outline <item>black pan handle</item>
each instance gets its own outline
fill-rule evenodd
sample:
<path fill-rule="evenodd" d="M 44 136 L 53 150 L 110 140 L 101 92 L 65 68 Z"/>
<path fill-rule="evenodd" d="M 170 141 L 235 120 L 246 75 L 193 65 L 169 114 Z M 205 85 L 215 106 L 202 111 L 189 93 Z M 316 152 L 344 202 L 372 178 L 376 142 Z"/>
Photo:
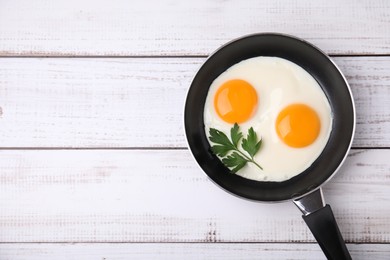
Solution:
<path fill-rule="evenodd" d="M 329 205 L 325 205 L 323 199 L 322 190 L 319 189 L 301 198 L 293 201 L 296 205 L 304 214 L 302 217 L 311 231 L 327 258 L 333 260 L 348 260 L 352 259 L 349 253 L 344 240 L 341 234 L 331 208 Z"/>
<path fill-rule="evenodd" d="M 326 204 L 326 206 L 308 215 L 304 215 L 302 216 L 304 220 L 314 236 L 327 258 L 330 259 L 344 260 L 352 259 L 348 251 L 344 240 L 341 234 L 330 206 Z"/>

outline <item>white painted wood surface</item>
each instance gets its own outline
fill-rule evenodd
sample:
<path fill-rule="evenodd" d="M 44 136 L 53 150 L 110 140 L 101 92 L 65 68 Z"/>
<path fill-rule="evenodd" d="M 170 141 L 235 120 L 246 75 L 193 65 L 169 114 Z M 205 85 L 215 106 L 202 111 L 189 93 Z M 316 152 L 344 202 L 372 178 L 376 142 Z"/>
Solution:
<path fill-rule="evenodd" d="M 325 259 L 317 244 L 299 244 L 295 243 L 281 244 L 271 244 L 267 243 L 255 244 L 232 244 L 200 243 L 190 244 L 186 243 L 174 244 L 169 243 L 161 244 L 151 243 L 153 244 L 137 243 L 127 244 L 117 243 L 111 244 L 103 243 L 100 244 L 0 244 L 0 252 L 2 260 L 22 260 L 26 259 L 35 260 L 49 259 L 64 260 L 77 260 L 81 259 L 92 260 L 101 259 L 105 260 L 152 259 L 183 260 L 181 259 L 228 260 L 235 260 L 239 259 L 246 260 L 254 259 L 273 260 L 287 259 L 296 260 L 314 260 Z M 388 245 L 380 244 L 346 244 L 354 260 L 365 260 L 369 259 L 382 260 L 387 260 L 390 253 L 390 249 Z"/>
<path fill-rule="evenodd" d="M 141 1 L 131 2 L 124 0 L 113 1 L 101 0 L 86 1 L 72 0 L 54 1 L 46 0 L 2 0 L 0 4 L 0 55 L 50 56 L 89 55 L 206 55 L 227 41 L 245 34 L 263 32 L 279 32 L 293 34 L 311 41 L 330 54 L 390 54 L 390 6 L 387 0 L 360 0 L 282 1 L 263 1 L 251 0 L 243 2 L 239 0 L 230 1 L 188 0 Z"/>
<path fill-rule="evenodd" d="M 186 147 L 183 126 L 183 114 L 185 97 L 194 75 L 205 59 L 182 58 L 80 59 L 0 58 L 0 107 L 2 107 L 0 144 L 4 147 Z M 390 57 L 339 57 L 334 59 L 344 72 L 351 85 L 357 109 L 357 125 L 354 146 L 361 147 L 390 147 Z"/>
<path fill-rule="evenodd" d="M 0 161 L 2 162 L 0 198 L 0 242 L 314 242 L 314 239 L 304 224 L 299 211 L 292 203 L 265 204 L 246 201 L 228 194 L 213 184 L 201 171 L 193 161 L 188 150 L 143 151 L 71 150 L 33 151 L 0 151 Z M 340 173 L 323 188 L 328 203 L 332 206 L 344 237 L 348 242 L 359 243 L 390 243 L 390 200 L 389 196 L 390 168 L 388 161 L 390 150 L 353 150 Z"/>
<path fill-rule="evenodd" d="M 182 1 L 176 0 L 146 1 L 2 0 L 0 4 L 0 259 L 285 259 L 323 259 L 322 253 L 304 224 L 298 211 L 291 203 L 275 204 L 254 203 L 231 196 L 212 184 L 196 165 L 185 146 L 182 124 L 184 98 L 192 78 L 207 55 L 229 40 L 250 33 L 273 31 L 292 34 L 310 41 L 332 55 L 351 84 L 357 108 L 357 125 L 354 147 L 340 173 L 324 187 L 325 199 L 331 204 L 354 259 L 390 259 L 390 76 L 390 2 L 385 0 L 271 1 L 206 1 Z"/>

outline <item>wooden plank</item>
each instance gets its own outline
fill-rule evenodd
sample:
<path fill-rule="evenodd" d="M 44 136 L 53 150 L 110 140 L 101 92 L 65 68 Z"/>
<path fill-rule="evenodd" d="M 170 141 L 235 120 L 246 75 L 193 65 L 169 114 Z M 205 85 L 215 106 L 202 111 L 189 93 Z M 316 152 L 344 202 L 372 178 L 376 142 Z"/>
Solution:
<path fill-rule="evenodd" d="M 300 211 L 291 203 L 268 204 L 256 203 L 238 198 L 225 192 L 212 183 L 198 167 L 187 150 L 168 150 L 164 151 L 148 150 L 42 150 L 18 151 L 2 150 L 0 156 L 0 242 L 266 242 L 311 242 L 315 241 L 302 221 Z M 390 155 L 390 150 L 368 150 L 353 150 L 337 176 L 324 187 L 324 192 L 327 202 L 332 206 L 344 237 L 349 243 L 390 243 L 390 202 L 389 198 L 390 170 L 388 159 Z"/>
<path fill-rule="evenodd" d="M 183 126 L 183 111 L 186 93 L 194 75 L 204 59 L 161 58 L 157 59 L 142 58 L 124 59 L 44 59 L 2 58 L 0 62 L 0 147 L 186 147 Z M 390 104 L 388 100 L 390 96 L 390 57 L 341 57 L 334 59 L 344 72 L 351 85 L 355 97 L 357 112 L 357 125 L 354 146 L 361 147 L 390 147 Z"/>
<path fill-rule="evenodd" d="M 30 56 L 38 55 L 42 56 L 113 55 L 207 55 L 222 44 L 232 39 L 246 34 L 272 31 L 296 35 L 312 42 L 327 52 L 334 54 L 390 54 L 390 7 L 386 0 L 364 0 L 357 3 L 353 0 L 293 1 L 263 1 L 251 0 L 244 3 L 238 0 L 225 2 L 204 0 L 200 1 L 188 1 L 170 0 L 150 2 L 146 1 L 131 2 L 123 0 L 112 3 L 102 0 L 81 1 L 76 0 L 58 1 L 54 4 L 46 0 L 31 1 L 26 0 L 2 1 L 0 11 L 0 55 L 5 56 L 21 55 Z"/>
<path fill-rule="evenodd" d="M 225 260 L 248 259 L 265 259 L 269 260 L 276 259 L 288 259 L 305 260 L 324 259 L 324 255 L 320 250 L 319 246 L 315 244 L 298 244 L 294 243 L 282 244 L 270 243 L 254 244 L 239 244 L 201 243 L 193 244 L 189 243 L 181 244 L 173 244 L 169 243 L 161 244 L 134 243 L 128 244 L 117 243 L 113 244 L 104 243 L 100 244 L 49 244 L 41 243 L 39 244 L 0 244 L 0 252 L 2 260 L 20 260 L 25 259 L 38 260 L 49 259 L 66 260 L 73 259 L 77 260 L 100 259 L 120 260 L 135 259 L 168 259 L 172 260 L 193 259 Z M 352 257 L 356 260 L 364 260 L 368 259 L 385 260 L 389 259 L 390 253 L 390 248 L 388 244 L 348 244 L 347 246 L 350 251 Z"/>

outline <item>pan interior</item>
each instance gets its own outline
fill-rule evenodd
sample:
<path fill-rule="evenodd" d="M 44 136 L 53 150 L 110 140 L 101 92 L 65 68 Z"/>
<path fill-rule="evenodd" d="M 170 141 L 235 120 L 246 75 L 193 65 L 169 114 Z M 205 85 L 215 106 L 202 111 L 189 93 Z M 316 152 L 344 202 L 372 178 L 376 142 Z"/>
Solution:
<path fill-rule="evenodd" d="M 198 163 L 204 171 L 213 181 L 226 190 L 239 196 L 249 199 L 263 201 L 280 201 L 295 198 L 314 190 L 331 177 L 342 162 L 349 149 L 354 127 L 354 110 L 352 98 L 347 83 L 337 68 L 328 57 L 315 47 L 301 40 L 288 36 L 276 34 L 256 34 L 236 40 L 224 46 L 209 57 L 197 73 L 189 89 L 185 107 L 185 130 L 190 149 Z M 284 58 L 299 65 L 315 78 L 329 100 L 333 116 L 332 130 L 327 144 L 321 154 L 313 164 L 306 170 L 292 179 L 282 182 L 261 182 L 246 179 L 231 173 L 211 151 L 204 128 L 203 114 L 206 97 L 210 86 L 214 79 L 231 66 L 243 60 L 259 56 L 268 56 Z"/>

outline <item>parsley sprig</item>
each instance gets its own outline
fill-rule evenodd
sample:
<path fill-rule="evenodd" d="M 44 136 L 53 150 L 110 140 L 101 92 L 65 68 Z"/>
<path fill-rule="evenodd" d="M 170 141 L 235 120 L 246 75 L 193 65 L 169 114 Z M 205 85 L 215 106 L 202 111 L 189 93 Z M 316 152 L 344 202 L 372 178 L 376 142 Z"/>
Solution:
<path fill-rule="evenodd" d="M 209 137 L 210 141 L 216 144 L 211 147 L 212 152 L 222 158 L 222 163 L 227 167 L 231 169 L 232 173 L 235 173 L 244 167 L 248 162 L 252 163 L 262 170 L 263 168 L 259 164 L 254 161 L 254 156 L 259 150 L 263 141 L 258 139 L 257 135 L 252 126 L 248 131 L 247 137 L 243 138 L 242 132 L 240 132 L 239 126 L 236 122 L 232 128 L 231 127 L 230 133 L 231 141 L 226 134 L 214 128 L 210 128 L 209 132 L 210 136 Z M 243 150 L 247 152 L 247 154 L 239 150 L 239 143 L 242 138 L 241 146 Z"/>

